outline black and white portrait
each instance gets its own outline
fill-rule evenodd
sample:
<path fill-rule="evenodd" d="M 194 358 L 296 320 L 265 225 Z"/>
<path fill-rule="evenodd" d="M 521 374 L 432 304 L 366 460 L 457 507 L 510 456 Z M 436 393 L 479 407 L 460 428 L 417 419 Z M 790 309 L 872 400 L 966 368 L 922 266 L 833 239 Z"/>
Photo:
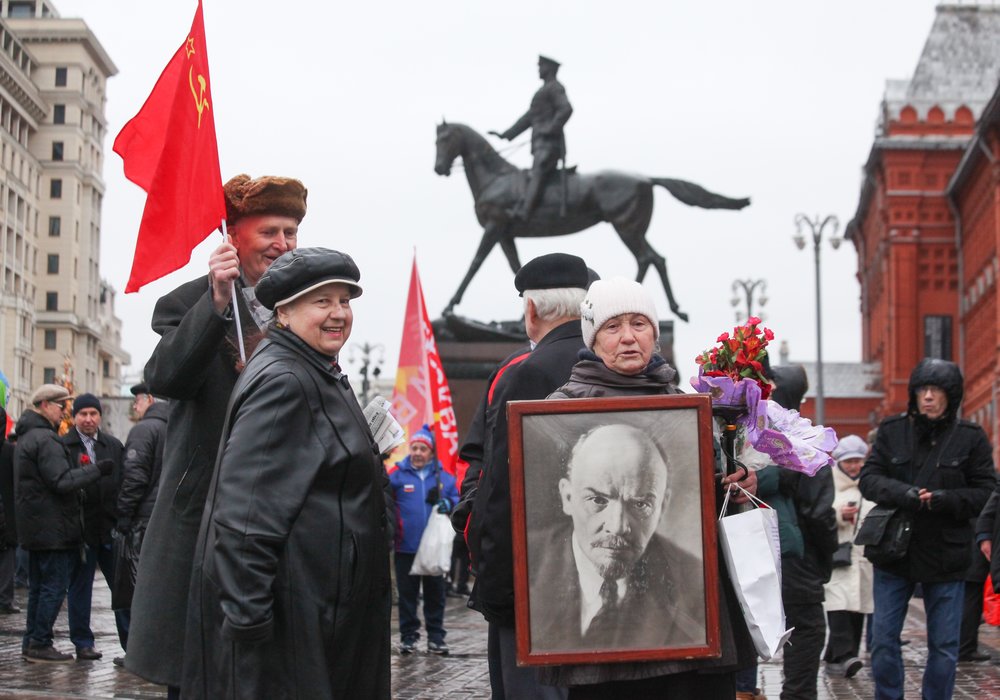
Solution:
<path fill-rule="evenodd" d="M 690 408 L 665 411 L 634 411 L 525 415 L 522 420 L 524 497 L 531 649 L 533 653 L 562 653 L 698 647 L 706 644 L 706 608 L 698 410 Z"/>

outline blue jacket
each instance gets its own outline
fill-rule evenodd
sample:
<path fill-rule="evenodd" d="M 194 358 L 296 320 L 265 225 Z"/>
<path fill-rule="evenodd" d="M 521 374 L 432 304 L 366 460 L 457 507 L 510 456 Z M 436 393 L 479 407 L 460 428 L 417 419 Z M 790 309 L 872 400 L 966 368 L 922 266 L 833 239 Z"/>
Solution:
<path fill-rule="evenodd" d="M 409 455 L 395 466 L 397 467 L 388 475 L 393 489 L 396 506 L 397 525 L 396 534 L 396 551 L 406 553 L 415 553 L 419 546 L 420 540 L 434 505 L 427 502 L 427 495 L 437 484 L 440 478 L 442 489 L 438 500 L 443 499 L 448 501 L 449 508 L 455 507 L 459 499 L 455 477 L 442 469 L 440 462 L 436 458 L 421 471 L 426 472 L 424 480 L 412 465 Z"/>

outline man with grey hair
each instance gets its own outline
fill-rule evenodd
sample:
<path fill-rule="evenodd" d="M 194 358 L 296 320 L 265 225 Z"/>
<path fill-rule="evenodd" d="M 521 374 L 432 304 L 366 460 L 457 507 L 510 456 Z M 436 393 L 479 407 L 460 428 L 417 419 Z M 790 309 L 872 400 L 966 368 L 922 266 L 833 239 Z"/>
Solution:
<path fill-rule="evenodd" d="M 511 528 L 506 405 L 508 401 L 543 399 L 567 380 L 583 346 L 578 307 L 584 298 L 590 275 L 584 261 L 577 256 L 555 253 L 538 257 L 525 264 L 515 276 L 515 286 L 524 299 L 525 328 L 533 350 L 511 358 L 495 374 L 473 422 L 475 427 L 460 454 L 471 464 L 462 487 L 463 501 L 452 521 L 458 530 L 465 532 L 477 577 L 468 605 L 481 612 L 489 622 L 488 656 L 493 699 L 565 698 L 566 690 L 539 684 L 534 669 L 517 667 L 515 647 L 513 563 Z"/>
<path fill-rule="evenodd" d="M 578 440 L 568 460 L 566 475 L 558 481 L 562 512 L 572 519 L 547 532 L 530 533 L 530 589 L 533 615 L 532 638 L 542 649 L 569 651 L 604 648 L 653 648 L 665 646 L 686 646 L 704 642 L 704 590 L 699 587 L 685 586 L 680 577 L 702 569 L 697 560 L 657 531 L 670 498 L 669 463 L 659 446 L 643 430 L 629 424 L 610 424 L 591 429 Z"/>

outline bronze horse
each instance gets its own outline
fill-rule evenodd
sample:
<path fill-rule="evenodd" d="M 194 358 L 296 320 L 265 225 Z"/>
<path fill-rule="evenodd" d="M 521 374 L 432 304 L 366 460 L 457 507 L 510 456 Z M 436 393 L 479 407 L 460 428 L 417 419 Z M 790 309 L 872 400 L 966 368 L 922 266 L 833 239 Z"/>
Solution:
<path fill-rule="evenodd" d="M 557 173 L 552 176 L 532 217 L 525 221 L 509 216 L 527 185 L 527 173 L 510 164 L 476 131 L 463 124 L 442 122 L 437 128 L 435 173 L 448 176 L 455 158 L 461 156 L 474 201 L 476 215 L 484 230 L 482 239 L 466 274 L 443 313 L 447 316 L 461 300 L 469 284 L 492 249 L 499 243 L 514 273 L 521 267 L 514 241 L 516 237 L 546 237 L 576 233 L 601 222 L 610 222 L 623 242 L 636 258 L 638 269 L 636 279 L 641 283 L 651 265 L 659 274 L 672 312 L 685 321 L 689 320 L 675 301 L 668 278 L 665 259 L 652 248 L 645 238 L 653 211 L 653 185 L 662 186 L 682 203 L 708 209 L 742 209 L 750 203 L 749 198 L 735 199 L 712 193 L 695 184 L 678 179 L 650 178 L 609 170 L 589 174 Z M 565 197 L 565 215 L 561 214 Z"/>

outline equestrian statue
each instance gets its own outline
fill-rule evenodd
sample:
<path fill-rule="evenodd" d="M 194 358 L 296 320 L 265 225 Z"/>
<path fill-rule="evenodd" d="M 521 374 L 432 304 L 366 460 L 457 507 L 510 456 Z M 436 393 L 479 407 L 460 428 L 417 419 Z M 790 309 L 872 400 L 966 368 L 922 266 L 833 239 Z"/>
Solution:
<path fill-rule="evenodd" d="M 442 122 L 437 128 L 435 173 L 448 176 L 456 159 L 460 156 L 473 197 L 476 214 L 484 233 L 469 268 L 442 315 L 453 316 L 454 307 L 460 303 L 466 289 L 493 248 L 499 245 L 515 274 L 521 266 L 514 240 L 519 237 L 547 237 L 576 233 L 604 221 L 610 223 L 635 258 L 638 268 L 636 279 L 641 283 L 651 265 L 658 272 L 672 312 L 683 321 L 688 320 L 673 297 L 664 258 L 645 240 L 653 209 L 653 186 L 661 186 L 686 205 L 709 209 L 741 209 L 750 204 L 749 198 L 731 198 L 711 192 L 694 183 L 678 179 L 638 176 L 608 169 L 583 175 L 565 167 L 565 142 L 562 129 L 572 112 L 563 86 L 555 79 L 559 64 L 550 58 L 539 56 L 539 77 L 545 82 L 533 98 L 529 110 L 507 132 L 490 134 L 511 140 L 531 126 L 534 162 L 531 171 L 522 171 L 504 159 L 483 136 L 464 124 Z M 564 167 L 556 167 L 561 159 Z"/>

